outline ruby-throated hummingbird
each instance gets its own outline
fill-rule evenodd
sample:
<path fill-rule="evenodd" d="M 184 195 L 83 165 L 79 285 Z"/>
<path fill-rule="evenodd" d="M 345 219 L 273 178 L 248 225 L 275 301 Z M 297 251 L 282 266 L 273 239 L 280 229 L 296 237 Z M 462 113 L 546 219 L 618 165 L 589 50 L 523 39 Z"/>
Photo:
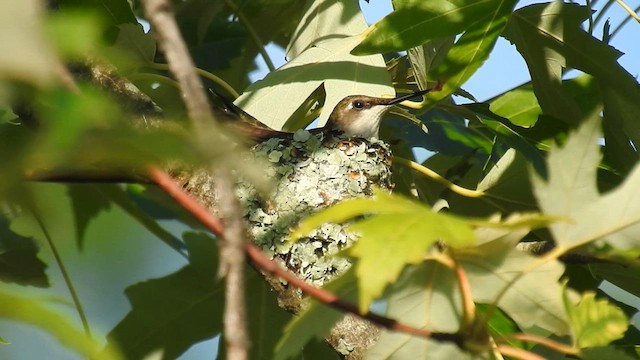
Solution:
<path fill-rule="evenodd" d="M 311 133 L 328 132 L 341 133 L 348 136 L 367 138 L 378 137 L 379 127 L 383 116 L 393 105 L 416 97 L 441 88 L 440 83 L 436 87 L 393 98 L 384 98 L 361 95 L 353 95 L 345 97 L 335 106 L 327 122 L 324 127 L 310 130 Z M 210 90 L 213 99 L 218 98 L 223 104 L 222 108 L 215 108 L 216 112 L 222 111 L 222 120 L 248 139 L 253 142 L 260 142 L 272 138 L 284 138 L 292 136 L 292 133 L 280 131 L 270 128 L 229 101 Z"/>

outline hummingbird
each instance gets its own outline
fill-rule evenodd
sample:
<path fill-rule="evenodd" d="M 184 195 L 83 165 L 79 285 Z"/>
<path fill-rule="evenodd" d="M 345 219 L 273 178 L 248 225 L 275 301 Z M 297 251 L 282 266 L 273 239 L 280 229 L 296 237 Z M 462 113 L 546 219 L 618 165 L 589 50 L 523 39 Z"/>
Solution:
<path fill-rule="evenodd" d="M 365 138 L 378 137 L 380 123 L 385 113 L 394 105 L 425 94 L 431 91 L 441 89 L 441 83 L 438 83 L 435 87 L 407 94 L 393 98 L 374 97 L 365 95 L 351 95 L 344 98 L 335 106 L 324 127 L 308 130 L 313 134 L 328 132 L 338 133 L 348 136 Z M 249 114 L 222 96 L 209 89 L 210 97 L 214 102 L 222 102 L 222 108 L 214 107 L 215 111 L 224 123 L 230 125 L 233 129 L 252 143 L 258 143 L 273 138 L 290 138 L 294 133 L 272 129 Z"/>

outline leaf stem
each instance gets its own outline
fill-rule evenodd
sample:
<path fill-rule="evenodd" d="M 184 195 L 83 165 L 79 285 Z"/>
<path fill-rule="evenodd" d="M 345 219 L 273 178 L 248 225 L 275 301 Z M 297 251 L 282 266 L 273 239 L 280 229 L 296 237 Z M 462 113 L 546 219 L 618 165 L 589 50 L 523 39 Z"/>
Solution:
<path fill-rule="evenodd" d="M 432 170 L 417 163 L 413 161 L 400 157 L 395 156 L 393 161 L 405 166 L 409 168 L 417 171 L 425 175 L 431 179 L 443 185 L 448 189 L 462 196 L 473 198 L 477 198 L 487 195 L 481 191 L 467 189 L 459 186 L 451 182 L 438 174 Z"/>
<path fill-rule="evenodd" d="M 52 253 L 56 263 L 61 273 L 65 283 L 70 293 L 73 302 L 82 324 L 84 331 L 88 338 L 92 338 L 90 327 L 84 310 L 72 280 L 57 249 L 57 248 L 49 232 L 43 222 L 34 205 L 31 211 L 37 223 L 40 228 L 49 247 Z"/>
<path fill-rule="evenodd" d="M 640 16 L 634 12 L 634 10 L 629 7 L 624 1 L 620 0 L 615 0 L 628 14 L 638 22 L 640 23 Z"/>
<path fill-rule="evenodd" d="M 574 356 L 579 354 L 578 350 L 571 346 L 557 342 L 551 339 L 538 336 L 533 334 L 521 333 L 517 333 L 510 335 L 506 336 L 505 339 L 511 339 L 529 342 L 535 343 L 546 347 L 564 354 Z"/>
<path fill-rule="evenodd" d="M 230 85 L 221 78 L 217 76 L 212 73 L 202 69 L 196 67 L 195 70 L 196 73 L 201 76 L 208 79 L 221 86 L 227 93 L 235 98 L 239 97 L 239 93 Z M 170 69 L 169 64 L 153 63 L 147 63 L 147 66 L 151 68 L 161 70 L 165 70 L 169 71 Z"/>
<path fill-rule="evenodd" d="M 169 85 L 179 90 L 180 90 L 179 84 L 174 80 L 166 76 L 150 73 L 137 73 L 129 77 L 131 81 L 139 80 L 162 83 Z"/>
<path fill-rule="evenodd" d="M 453 269 L 457 278 L 459 287 L 460 289 L 463 306 L 463 314 L 461 327 L 463 331 L 469 327 L 472 326 L 475 320 L 475 304 L 474 304 L 468 277 L 467 276 L 465 271 L 459 264 L 452 253 L 450 257 L 451 258 L 454 266 Z"/>

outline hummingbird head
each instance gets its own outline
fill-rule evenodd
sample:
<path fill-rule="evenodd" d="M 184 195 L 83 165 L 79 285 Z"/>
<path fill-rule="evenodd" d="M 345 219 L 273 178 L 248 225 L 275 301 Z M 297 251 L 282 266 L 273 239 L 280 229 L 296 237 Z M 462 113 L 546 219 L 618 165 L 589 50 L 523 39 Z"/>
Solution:
<path fill-rule="evenodd" d="M 426 93 L 432 89 L 428 89 L 394 98 L 383 98 L 360 95 L 355 95 L 347 96 L 338 103 L 333 110 L 324 129 L 339 131 L 349 136 L 362 137 L 367 138 L 374 137 L 378 137 L 379 127 L 383 116 L 393 105 Z"/>

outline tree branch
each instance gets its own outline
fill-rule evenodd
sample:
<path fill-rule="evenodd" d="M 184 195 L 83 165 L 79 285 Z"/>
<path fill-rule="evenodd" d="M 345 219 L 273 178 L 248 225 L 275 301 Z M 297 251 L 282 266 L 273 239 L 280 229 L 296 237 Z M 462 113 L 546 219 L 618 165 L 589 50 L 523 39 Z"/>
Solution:
<path fill-rule="evenodd" d="M 220 244 L 220 263 L 221 275 L 226 276 L 226 299 L 224 317 L 224 332 L 227 348 L 227 359 L 242 360 L 248 358 L 249 339 L 246 320 L 246 305 L 244 287 L 244 257 L 243 246 L 245 242 L 245 231 L 239 205 L 235 197 L 232 177 L 227 170 L 211 171 L 217 174 L 216 190 L 219 197 L 219 206 L 225 227 L 220 227 L 223 240 Z M 188 49 L 182 38 L 170 5 L 167 0 L 144 0 L 143 3 L 148 20 L 154 29 L 160 46 L 164 52 L 168 63 L 169 69 L 180 85 L 188 114 L 195 130 L 194 135 L 199 144 L 204 147 L 207 142 L 207 129 L 214 119 L 209 106 L 208 100 L 189 54 Z"/>

